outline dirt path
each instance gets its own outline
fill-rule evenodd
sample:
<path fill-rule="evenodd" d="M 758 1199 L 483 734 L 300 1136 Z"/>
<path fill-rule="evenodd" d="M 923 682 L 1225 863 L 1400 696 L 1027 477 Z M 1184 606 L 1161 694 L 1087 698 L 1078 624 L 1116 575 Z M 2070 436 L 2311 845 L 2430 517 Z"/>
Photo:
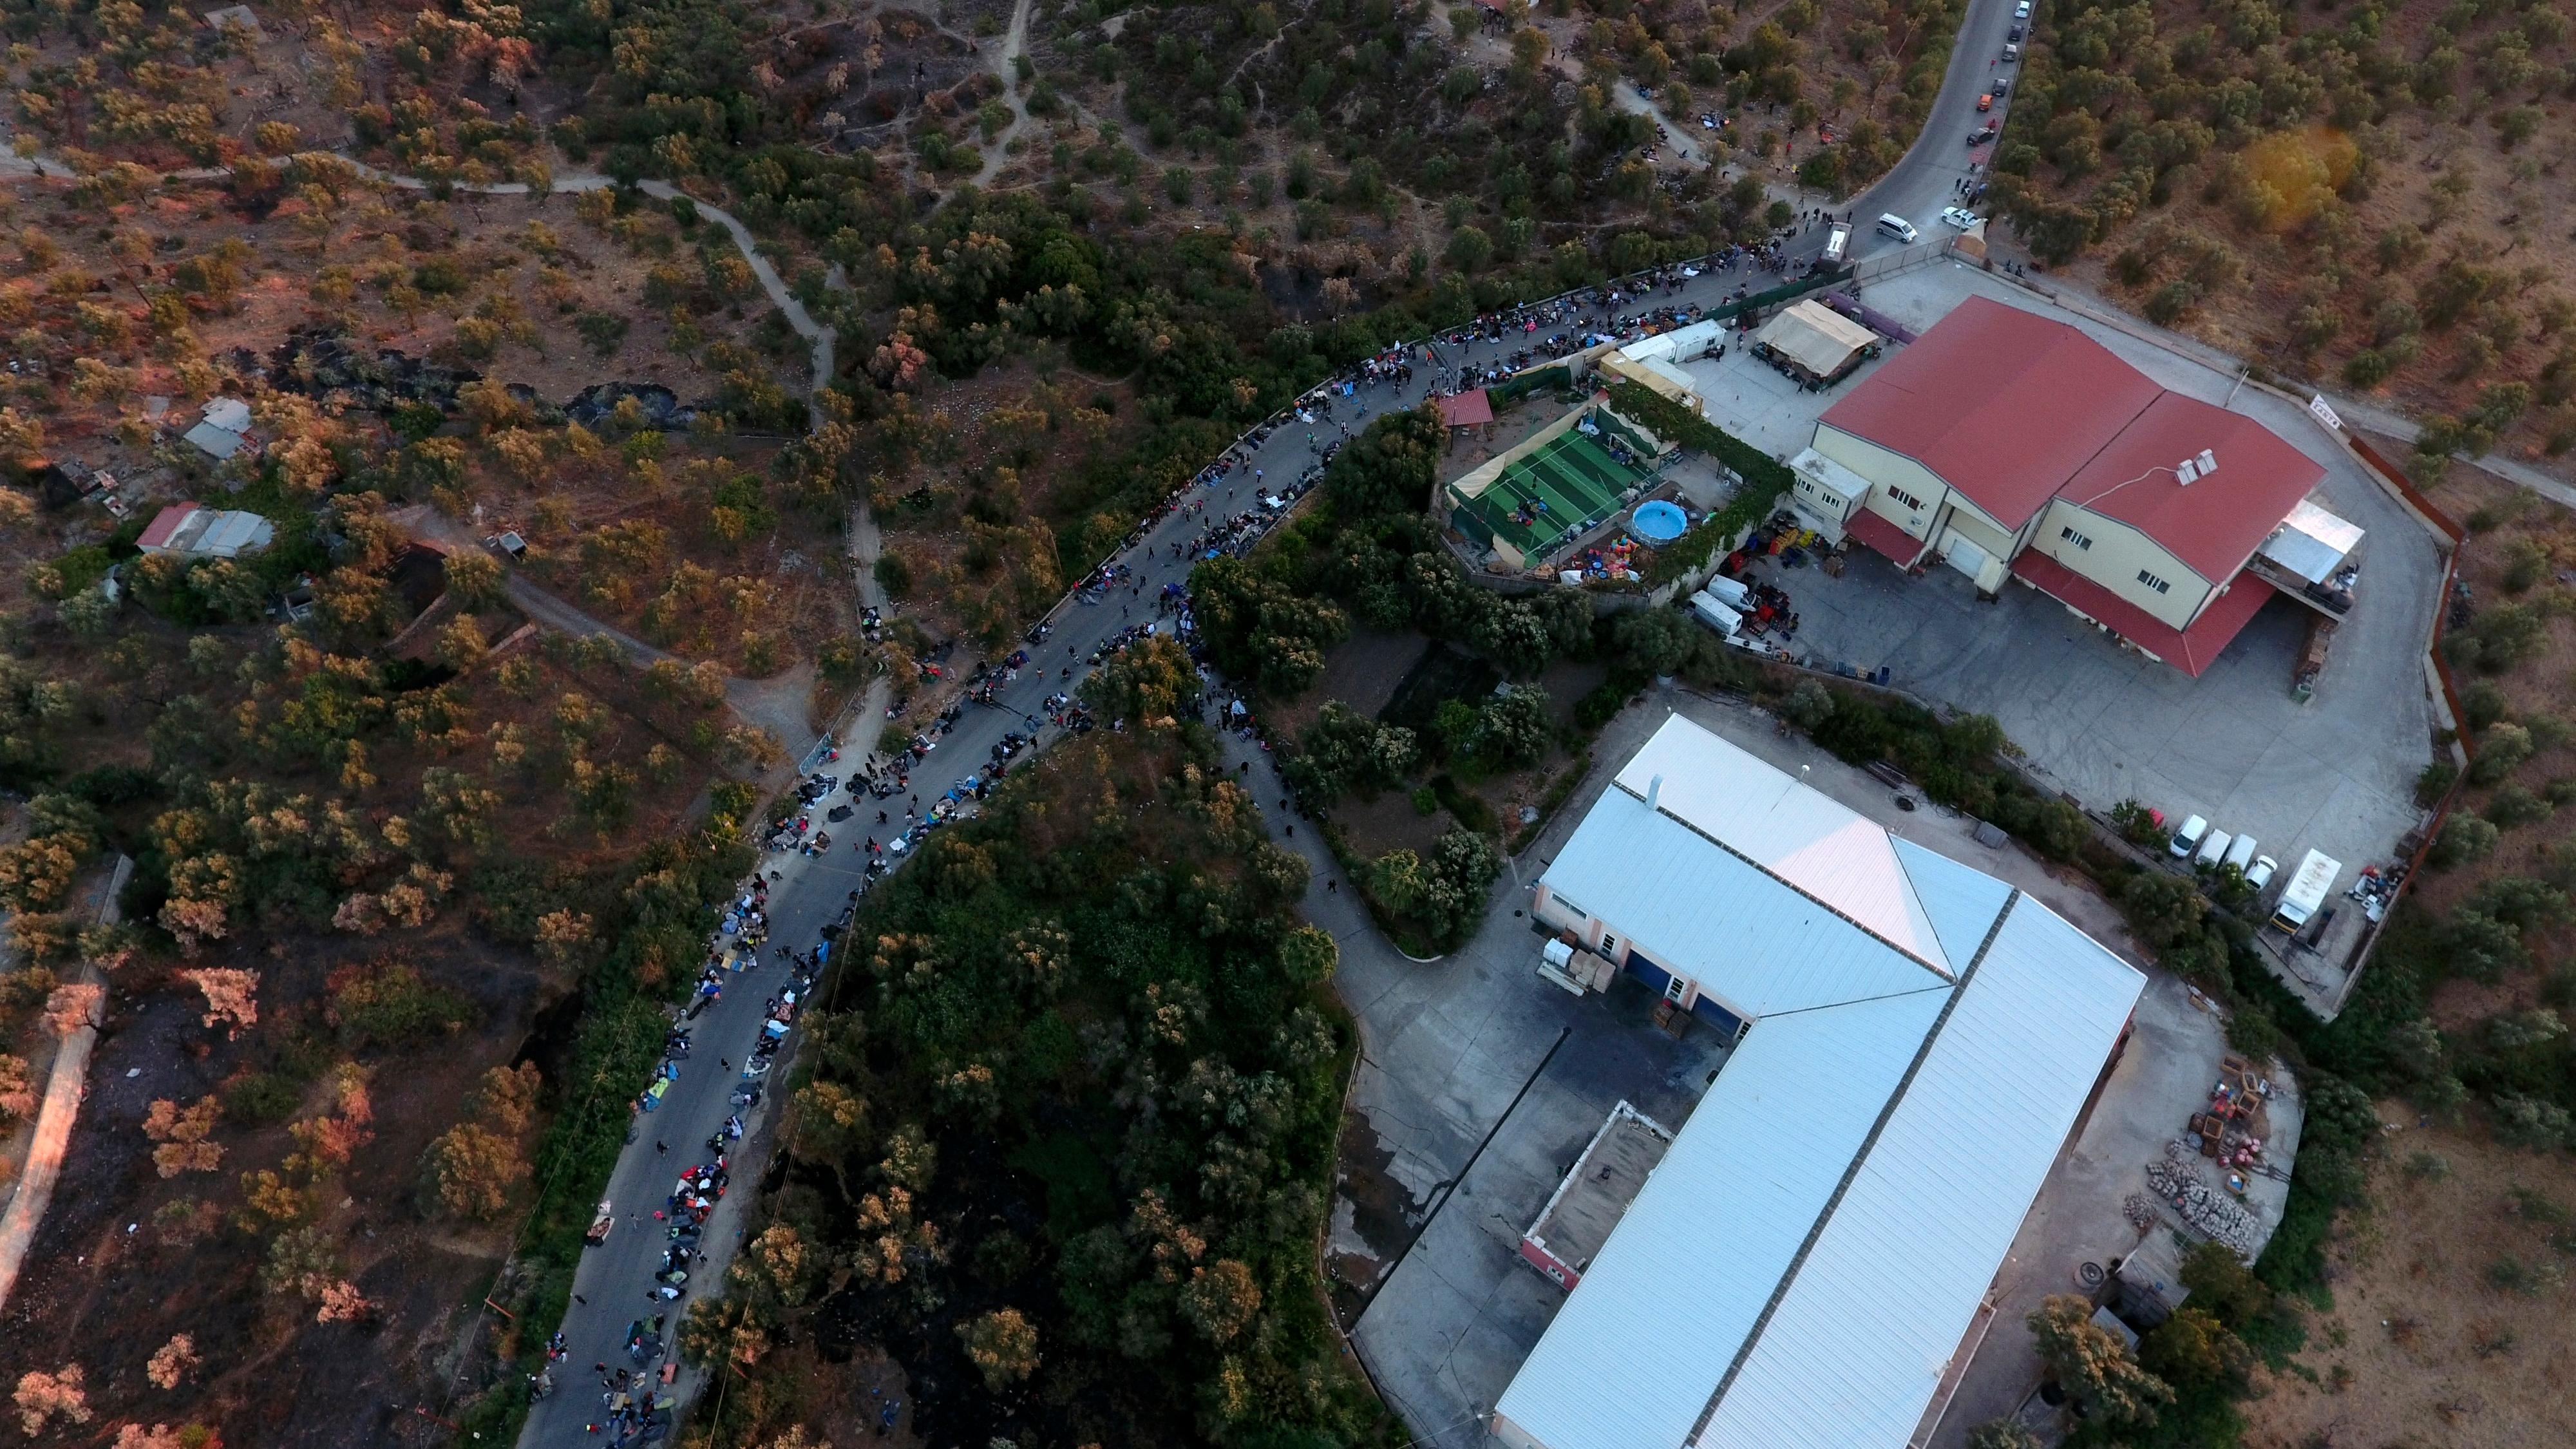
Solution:
<path fill-rule="evenodd" d="M 1641 92 L 1633 81 L 1621 78 L 1610 85 L 1613 102 L 1620 110 L 1644 116 L 1661 130 L 1660 142 L 1671 148 L 1677 158 L 1694 166 L 1705 167 L 1708 160 L 1688 131 L 1697 129 L 1695 122 L 1687 129 L 1682 122 L 1663 113 L 1659 102 Z"/>
<path fill-rule="evenodd" d="M 993 68 L 1003 85 L 1003 97 L 1012 112 L 1012 121 L 989 143 L 982 165 L 971 183 L 981 189 L 1008 163 L 1011 145 L 1029 120 L 1025 102 L 1018 88 L 1014 64 L 1025 51 L 1032 0 L 1017 0 L 1003 43 L 995 53 Z"/>
<path fill-rule="evenodd" d="M 61 1040 L 56 1052 L 24 1169 L 5 1214 L 0 1214 L 0 1306 L 5 1306 L 59 1179 L 78 1112 L 86 1093 L 85 1072 L 97 1039 L 102 1012 L 95 1008 L 81 1026 Z M 96 918 L 100 924 L 112 924 L 119 918 L 118 897 L 133 870 L 132 860 L 121 855 L 100 892 Z M 106 982 L 98 966 L 84 960 L 75 983 L 97 988 L 103 1005 Z"/>

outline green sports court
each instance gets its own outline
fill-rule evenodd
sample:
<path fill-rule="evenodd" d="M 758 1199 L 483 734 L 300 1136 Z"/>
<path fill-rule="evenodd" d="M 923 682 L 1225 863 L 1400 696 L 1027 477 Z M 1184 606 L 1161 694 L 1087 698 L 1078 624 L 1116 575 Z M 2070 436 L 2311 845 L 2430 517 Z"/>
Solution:
<path fill-rule="evenodd" d="M 1485 545 L 1503 544 L 1533 562 L 1570 530 L 1607 520 L 1620 509 L 1624 492 L 1652 477 L 1647 469 L 1621 462 L 1597 439 L 1570 427 L 1508 464 L 1483 488 L 1469 495 L 1458 483 L 1450 487 L 1453 525 Z M 1616 427 L 1615 419 L 1599 418 L 1600 424 Z"/>

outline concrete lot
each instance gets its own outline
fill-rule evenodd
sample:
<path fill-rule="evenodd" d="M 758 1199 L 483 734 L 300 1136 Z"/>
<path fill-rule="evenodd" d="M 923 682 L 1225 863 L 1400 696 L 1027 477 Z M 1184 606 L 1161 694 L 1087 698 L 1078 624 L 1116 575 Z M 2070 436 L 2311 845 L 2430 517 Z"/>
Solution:
<path fill-rule="evenodd" d="M 2307 618 L 2298 604 L 2270 602 L 2199 680 L 2125 650 L 2034 589 L 2008 586 L 1994 605 L 1977 603 L 1965 577 L 1937 567 L 1908 580 L 1874 554 L 1857 549 L 1842 580 L 1804 569 L 1778 573 L 1802 616 L 1797 647 L 1824 662 L 1891 670 L 1890 683 L 1929 700 L 1994 716 L 2042 776 L 2096 809 L 2133 796 L 2177 819 L 2198 812 L 2229 833 L 2251 832 L 2287 872 L 2310 847 L 2342 861 L 2346 886 L 2363 865 L 2385 861 L 2422 815 L 2413 802 L 2413 780 L 2431 758 L 2434 723 L 2420 656 L 2439 590 L 2440 560 L 2430 536 L 2299 408 L 2219 373 L 1955 262 L 1894 275 L 1869 287 L 1869 303 L 1919 330 L 1975 292 L 2076 324 L 2166 387 L 2254 416 L 2327 468 L 2322 501 L 2367 531 L 2358 601 L 2338 629 L 2327 667 L 2312 700 L 2301 706 L 2288 693 Z M 2317 987 L 2290 982 L 2313 998 L 2332 994 L 2341 974 L 2308 963 Z"/>
<path fill-rule="evenodd" d="M 1742 334 L 1730 334 L 1725 357 L 1676 364 L 1691 378 L 1701 398 L 1705 414 L 1715 425 L 1783 459 L 1791 457 L 1811 443 L 1816 417 L 1857 386 L 1887 360 L 1886 354 L 1863 363 L 1854 373 L 1821 392 L 1810 392 L 1753 355 Z"/>
<path fill-rule="evenodd" d="M 1306 852 L 1317 873 L 1305 909 L 1342 943 L 1339 988 L 1359 1019 L 1365 1053 L 1353 1088 L 1330 1246 L 1337 1298 L 1365 1366 L 1423 1443 L 1460 1448 L 1485 1444 L 1484 1418 L 1565 1297 L 1517 1256 L 1518 1239 L 1614 1103 L 1623 1098 L 1678 1131 L 1724 1057 L 1700 1028 L 1676 1043 L 1649 1024 L 1650 995 L 1631 981 L 1607 997 L 1576 999 L 1535 976 L 1537 940 L 1525 915 L 1526 891 L 1631 751 L 1672 711 L 1685 714 L 1903 835 L 2004 878 L 2136 961 L 2114 907 L 2015 845 L 1996 850 L 1975 843 L 1973 820 L 1933 807 L 1899 812 L 1889 789 L 1737 703 L 1666 690 L 1611 722 L 1596 747 L 1597 768 L 1501 882 L 1485 929 L 1463 950 L 1434 963 L 1409 962 L 1379 937 L 1349 893 L 1326 889 L 1334 867 L 1308 832 L 1282 842 Z M 2120 1204 L 2143 1185 L 2140 1168 L 2202 1103 L 2224 1046 L 2220 1026 L 2178 983 L 2160 981 L 2140 1008 L 2138 1032 L 2083 1133 L 2040 1198 L 1999 1284 L 1998 1324 L 1962 1385 L 1961 1404 L 2012 1403 L 2036 1381 L 2019 1318 L 2085 1261 L 2105 1262 L 2135 1242 Z"/>
<path fill-rule="evenodd" d="M 1360 1020 L 1365 1053 L 1353 1090 L 1335 1202 L 1330 1260 L 1342 1313 L 1375 1380 L 1425 1443 L 1458 1446 L 1485 1442 L 1484 1418 L 1565 1297 L 1517 1255 L 1518 1240 L 1616 1103 L 1623 1099 L 1677 1131 L 1725 1057 L 1709 1032 L 1696 1026 L 1677 1042 L 1650 1024 L 1653 994 L 1631 979 L 1606 996 L 1578 999 L 1535 975 L 1539 947 L 1517 879 L 1535 876 L 1628 755 L 1664 716 L 1653 707 L 1624 715 L 1607 728 L 1595 756 L 1604 762 L 1497 888 L 1487 924 L 1465 948 L 1434 963 L 1414 963 L 1393 950 L 1357 910 L 1333 928 L 1344 951 L 1337 986 Z"/>
<path fill-rule="evenodd" d="M 2019 1233 L 1991 1292 L 1994 1319 L 1931 1443 L 1931 1449 L 1961 1449 L 1974 1426 L 2013 1412 L 2040 1382 L 2039 1360 L 2024 1320 L 2051 1294 L 2085 1292 L 2076 1272 L 2087 1261 L 2104 1266 L 2131 1251 L 2146 1237 L 2129 1224 L 2122 1207 L 2129 1194 L 2149 1192 L 2142 1169 L 2186 1129 L 2189 1113 L 2204 1109 L 2226 1052 L 2222 1022 L 2199 994 L 2175 978 L 2156 974 L 2135 1011 L 2133 1034 L 2081 1131 L 2061 1156 Z M 2284 1073 L 2274 1073 L 2277 1094 L 2269 1110 L 2275 1161 L 2293 1160 L 2302 1119 L 2296 1084 Z M 2248 1204 L 2262 1220 L 2265 1238 L 2280 1220 L 2288 1183 L 2257 1175 L 2249 1178 Z M 2179 1229 L 2179 1216 L 2160 1202 L 2158 1219 L 2149 1234 Z"/>

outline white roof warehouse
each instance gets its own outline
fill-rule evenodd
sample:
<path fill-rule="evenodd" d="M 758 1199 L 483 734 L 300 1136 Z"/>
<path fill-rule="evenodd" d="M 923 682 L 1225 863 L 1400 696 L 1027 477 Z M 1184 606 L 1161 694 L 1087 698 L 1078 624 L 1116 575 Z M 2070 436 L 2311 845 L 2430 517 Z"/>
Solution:
<path fill-rule="evenodd" d="M 1740 1043 L 1497 1405 L 1492 1429 L 1512 1449 L 1897 1449 L 1939 1416 L 1934 1401 L 2029 1208 L 2120 1046 L 2145 979 L 2101 945 L 2008 884 L 1901 838 L 1696 725 L 1674 717 L 1628 762 L 1539 881 L 1536 911 L 1705 1018 L 1746 1022 Z"/>

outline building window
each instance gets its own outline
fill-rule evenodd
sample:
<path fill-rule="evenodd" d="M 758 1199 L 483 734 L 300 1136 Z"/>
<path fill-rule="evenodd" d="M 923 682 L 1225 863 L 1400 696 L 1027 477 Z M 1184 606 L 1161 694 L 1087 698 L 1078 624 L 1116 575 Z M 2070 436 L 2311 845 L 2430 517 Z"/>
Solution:
<path fill-rule="evenodd" d="M 2170 583 L 2143 569 L 2138 573 L 2138 581 L 2160 594 L 2169 593 Z"/>
<path fill-rule="evenodd" d="M 2080 549 L 2089 551 L 2093 541 L 2086 536 L 2076 531 L 2070 525 L 2061 528 L 2061 535 L 2064 540 L 2071 542 Z"/>
<path fill-rule="evenodd" d="M 1900 489 L 1890 486 L 1887 491 L 1889 497 L 1912 511 L 1920 512 L 1925 506 L 1921 500 Z"/>
<path fill-rule="evenodd" d="M 1600 938 L 1599 954 L 1607 958 L 1616 959 L 1619 949 L 1619 939 L 1613 934 L 1605 931 Z"/>

